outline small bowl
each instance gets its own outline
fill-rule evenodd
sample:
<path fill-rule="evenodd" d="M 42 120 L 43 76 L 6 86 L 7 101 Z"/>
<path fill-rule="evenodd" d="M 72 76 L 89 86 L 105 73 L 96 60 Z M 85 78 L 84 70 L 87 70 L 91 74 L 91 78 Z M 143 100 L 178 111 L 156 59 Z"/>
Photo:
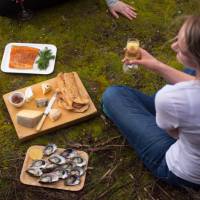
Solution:
<path fill-rule="evenodd" d="M 20 92 L 15 92 L 11 94 L 8 98 L 9 102 L 14 106 L 16 107 L 20 107 L 23 106 L 24 102 L 25 104 L 25 97 L 24 93 Z"/>

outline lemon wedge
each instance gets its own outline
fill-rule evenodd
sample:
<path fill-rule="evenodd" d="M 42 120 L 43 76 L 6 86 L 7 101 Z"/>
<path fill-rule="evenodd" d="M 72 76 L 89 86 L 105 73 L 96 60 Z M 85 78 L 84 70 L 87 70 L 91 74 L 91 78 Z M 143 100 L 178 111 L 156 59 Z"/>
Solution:
<path fill-rule="evenodd" d="M 38 147 L 32 147 L 29 151 L 29 157 L 33 160 L 37 160 L 42 159 L 43 155 L 43 153 L 42 149 L 41 149 Z"/>

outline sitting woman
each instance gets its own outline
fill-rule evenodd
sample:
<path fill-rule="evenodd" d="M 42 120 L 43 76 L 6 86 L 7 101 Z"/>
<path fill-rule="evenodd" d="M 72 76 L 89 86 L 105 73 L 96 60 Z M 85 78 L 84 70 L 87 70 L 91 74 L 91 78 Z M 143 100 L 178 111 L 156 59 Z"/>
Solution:
<path fill-rule="evenodd" d="M 141 60 L 126 61 L 131 64 L 143 65 L 147 69 L 157 73 L 167 80 L 170 84 L 165 86 L 157 92 L 155 96 L 148 96 L 134 89 L 123 86 L 114 86 L 107 89 L 102 97 L 103 109 L 106 115 L 114 122 L 121 132 L 143 161 L 146 167 L 158 178 L 172 185 L 180 187 L 190 187 L 196 189 L 200 189 L 200 114 L 199 110 L 200 106 L 200 16 L 190 16 L 183 24 L 172 46 L 176 54 L 177 60 L 185 66 L 190 66 L 189 72 L 195 71 L 195 76 L 177 70 L 159 61 L 142 48 L 141 50 Z"/>

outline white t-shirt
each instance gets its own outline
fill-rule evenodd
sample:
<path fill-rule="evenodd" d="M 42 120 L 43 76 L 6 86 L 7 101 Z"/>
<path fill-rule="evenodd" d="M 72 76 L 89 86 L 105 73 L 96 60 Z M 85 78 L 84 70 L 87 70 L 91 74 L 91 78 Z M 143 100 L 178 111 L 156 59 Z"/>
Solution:
<path fill-rule="evenodd" d="M 166 160 L 169 170 L 173 172 L 177 176 L 185 180 L 198 184 L 200 184 L 200 80 L 195 80 L 191 81 L 181 82 L 174 85 L 167 85 L 160 90 L 158 92 L 155 99 L 156 115 L 156 122 L 159 127 L 166 130 L 177 128 L 179 128 L 179 139 L 170 147 L 166 153 Z"/>

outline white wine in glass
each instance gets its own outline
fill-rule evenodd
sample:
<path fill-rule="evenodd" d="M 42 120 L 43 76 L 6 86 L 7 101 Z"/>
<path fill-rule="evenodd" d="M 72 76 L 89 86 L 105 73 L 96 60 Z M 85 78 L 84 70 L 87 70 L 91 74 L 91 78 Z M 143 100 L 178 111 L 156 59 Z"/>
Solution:
<path fill-rule="evenodd" d="M 141 55 L 139 48 L 140 46 L 139 40 L 135 39 L 128 39 L 125 52 L 125 59 L 127 60 L 131 60 L 140 59 Z M 137 69 L 138 67 L 138 65 L 132 64 L 128 64 L 124 63 L 123 68 L 124 72 L 127 73 L 132 73 L 134 69 Z"/>

